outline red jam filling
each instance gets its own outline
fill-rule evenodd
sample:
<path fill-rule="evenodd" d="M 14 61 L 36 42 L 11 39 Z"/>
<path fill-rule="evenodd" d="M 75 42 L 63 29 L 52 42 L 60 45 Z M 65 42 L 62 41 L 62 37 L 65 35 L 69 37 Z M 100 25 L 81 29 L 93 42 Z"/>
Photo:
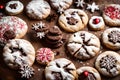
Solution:
<path fill-rule="evenodd" d="M 113 6 L 109 6 L 105 8 L 105 14 L 111 18 L 112 19 L 120 19 L 120 9 L 116 8 Z"/>
<path fill-rule="evenodd" d="M 93 20 L 93 24 L 98 24 L 100 21 L 100 19 L 98 18 L 94 19 Z"/>

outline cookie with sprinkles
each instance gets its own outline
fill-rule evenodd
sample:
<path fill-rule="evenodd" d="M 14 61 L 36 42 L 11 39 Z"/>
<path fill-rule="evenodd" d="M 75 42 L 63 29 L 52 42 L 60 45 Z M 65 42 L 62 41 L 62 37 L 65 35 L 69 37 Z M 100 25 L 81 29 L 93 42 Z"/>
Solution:
<path fill-rule="evenodd" d="M 120 64 L 120 55 L 117 53 L 113 51 L 106 51 L 102 53 L 97 57 L 97 58 L 95 62 L 95 66 L 98 71 L 103 75 L 105 76 L 112 77 L 116 76 L 120 74 L 120 66 L 119 68 Z"/>
<path fill-rule="evenodd" d="M 120 5 L 118 4 L 108 4 L 110 5 L 106 5 L 103 11 L 103 17 L 105 21 L 106 24 L 110 26 L 120 26 Z"/>

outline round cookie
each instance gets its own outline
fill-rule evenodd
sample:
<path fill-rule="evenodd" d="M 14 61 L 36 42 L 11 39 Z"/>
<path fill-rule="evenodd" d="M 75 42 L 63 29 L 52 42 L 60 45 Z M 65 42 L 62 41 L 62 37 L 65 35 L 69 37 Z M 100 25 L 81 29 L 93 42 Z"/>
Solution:
<path fill-rule="evenodd" d="M 67 46 L 67 48 L 70 54 L 77 58 L 82 60 L 89 59 L 93 57 L 97 54 L 99 53 L 100 47 L 100 42 L 98 38 L 93 34 L 85 31 L 80 31 L 78 32 L 77 32 L 72 35 L 71 36 L 68 41 Z"/>
<path fill-rule="evenodd" d="M 98 16 L 92 16 L 89 21 L 89 25 L 92 30 L 100 30 L 104 29 L 105 24 L 102 17 Z"/>
<path fill-rule="evenodd" d="M 60 15 L 59 20 L 58 19 L 59 24 L 61 27 L 62 28 L 66 31 L 69 32 L 76 32 L 82 29 L 86 26 L 88 22 L 88 18 L 87 14 L 83 11 L 79 9 L 67 9 L 64 13 Z"/>
<path fill-rule="evenodd" d="M 24 5 L 19 1 L 9 1 L 6 5 L 5 9 L 8 14 L 11 15 L 16 15 L 22 12 L 24 8 Z"/>
<path fill-rule="evenodd" d="M 46 65 L 47 64 L 54 59 L 54 52 L 49 48 L 41 48 L 37 50 L 36 55 L 36 61 L 39 63 L 44 65 L 45 64 Z"/>
<path fill-rule="evenodd" d="M 43 0 L 32 0 L 31 3 L 30 1 L 26 7 L 26 10 L 27 16 L 31 18 L 31 19 L 35 19 L 39 20 L 44 19 L 47 17 L 48 17 L 49 13 L 50 15 L 51 9 L 49 4 L 47 4 L 49 3 Z"/>
<path fill-rule="evenodd" d="M 9 41 L 5 46 L 3 50 L 3 57 L 5 62 L 10 68 L 15 69 L 19 69 L 20 66 L 24 64 L 29 64 L 27 65 L 32 66 L 33 62 L 34 64 L 35 56 L 35 52 L 34 48 L 30 42 L 26 40 L 22 39 L 12 39 L 14 40 L 9 40 Z"/>
<path fill-rule="evenodd" d="M 106 24 L 110 26 L 120 26 L 120 5 L 118 4 L 108 4 L 110 5 L 106 5 L 104 10 L 103 13 L 103 17 L 105 21 Z"/>
<path fill-rule="evenodd" d="M 50 0 L 51 4 L 53 8 L 57 9 L 61 8 L 65 10 L 66 9 L 70 7 L 73 1 L 74 0 Z"/>
<path fill-rule="evenodd" d="M 77 69 L 78 80 L 101 80 L 100 74 L 98 72 L 95 68 L 87 66 L 83 66 L 85 67 L 81 67 Z"/>
<path fill-rule="evenodd" d="M 26 33 L 28 29 L 28 27 L 26 23 L 26 22 L 19 18 L 14 16 L 7 16 L 5 17 L 1 17 L 0 22 L 0 38 L 3 38 L 9 40 L 7 39 L 16 38 L 22 38 Z"/>
<path fill-rule="evenodd" d="M 119 50 L 120 48 L 120 28 L 110 28 L 108 29 L 107 29 L 103 32 L 102 37 L 102 41 L 105 46 L 110 49 L 115 50 Z"/>
<path fill-rule="evenodd" d="M 75 80 L 76 76 L 76 70 L 75 66 L 71 61 L 64 58 L 61 58 L 57 59 L 53 61 L 52 61 L 46 66 L 45 70 L 45 74 L 46 80 Z"/>
<path fill-rule="evenodd" d="M 98 71 L 103 75 L 105 76 L 112 77 L 116 76 L 120 74 L 120 55 L 118 53 L 111 51 L 106 51 L 102 53 L 97 57 L 97 58 L 95 62 L 95 66 Z"/>

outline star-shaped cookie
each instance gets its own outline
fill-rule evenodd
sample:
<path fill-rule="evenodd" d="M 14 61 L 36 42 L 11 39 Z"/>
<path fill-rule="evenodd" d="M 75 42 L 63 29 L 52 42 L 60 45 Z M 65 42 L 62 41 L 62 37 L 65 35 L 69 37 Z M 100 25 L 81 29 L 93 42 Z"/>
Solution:
<path fill-rule="evenodd" d="M 92 5 L 88 4 L 87 9 L 90 10 L 91 10 L 92 14 L 95 10 L 99 10 L 98 4 L 97 6 L 95 3 L 95 2 L 93 2 Z"/>

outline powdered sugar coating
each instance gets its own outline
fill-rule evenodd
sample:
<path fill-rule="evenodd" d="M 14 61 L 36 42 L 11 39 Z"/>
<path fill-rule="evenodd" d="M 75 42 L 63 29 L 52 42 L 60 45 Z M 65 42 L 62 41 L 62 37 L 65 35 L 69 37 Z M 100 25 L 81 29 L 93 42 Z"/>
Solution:
<path fill-rule="evenodd" d="M 38 20 L 46 18 L 50 13 L 51 9 L 50 6 L 46 1 L 42 0 L 32 0 L 31 3 L 30 1 L 26 7 L 27 11 L 26 12 L 30 18 L 34 19 L 38 19 Z"/>
<path fill-rule="evenodd" d="M 21 64 L 16 62 L 18 61 L 15 61 L 17 57 L 18 58 L 22 59 L 22 61 L 23 61 L 30 66 L 32 65 L 35 59 L 35 51 L 33 47 L 30 42 L 27 41 L 23 39 L 15 39 L 11 40 L 5 45 L 3 55 L 5 63 L 11 68 L 13 69 L 20 68 L 18 67 L 22 65 L 18 65 Z"/>
<path fill-rule="evenodd" d="M 8 16 L 6 17 L 1 17 L 0 22 L 0 38 L 3 38 L 3 34 L 7 31 L 10 30 L 15 31 L 13 32 L 17 35 L 16 36 L 15 38 L 19 38 L 23 37 L 26 33 L 28 29 L 28 27 L 26 23 L 24 23 L 26 22 L 21 19 L 17 17 L 13 16 Z"/>
<path fill-rule="evenodd" d="M 36 59 L 38 63 L 47 64 L 54 59 L 54 54 L 51 50 L 50 48 L 41 48 L 37 50 L 36 55 Z"/>

